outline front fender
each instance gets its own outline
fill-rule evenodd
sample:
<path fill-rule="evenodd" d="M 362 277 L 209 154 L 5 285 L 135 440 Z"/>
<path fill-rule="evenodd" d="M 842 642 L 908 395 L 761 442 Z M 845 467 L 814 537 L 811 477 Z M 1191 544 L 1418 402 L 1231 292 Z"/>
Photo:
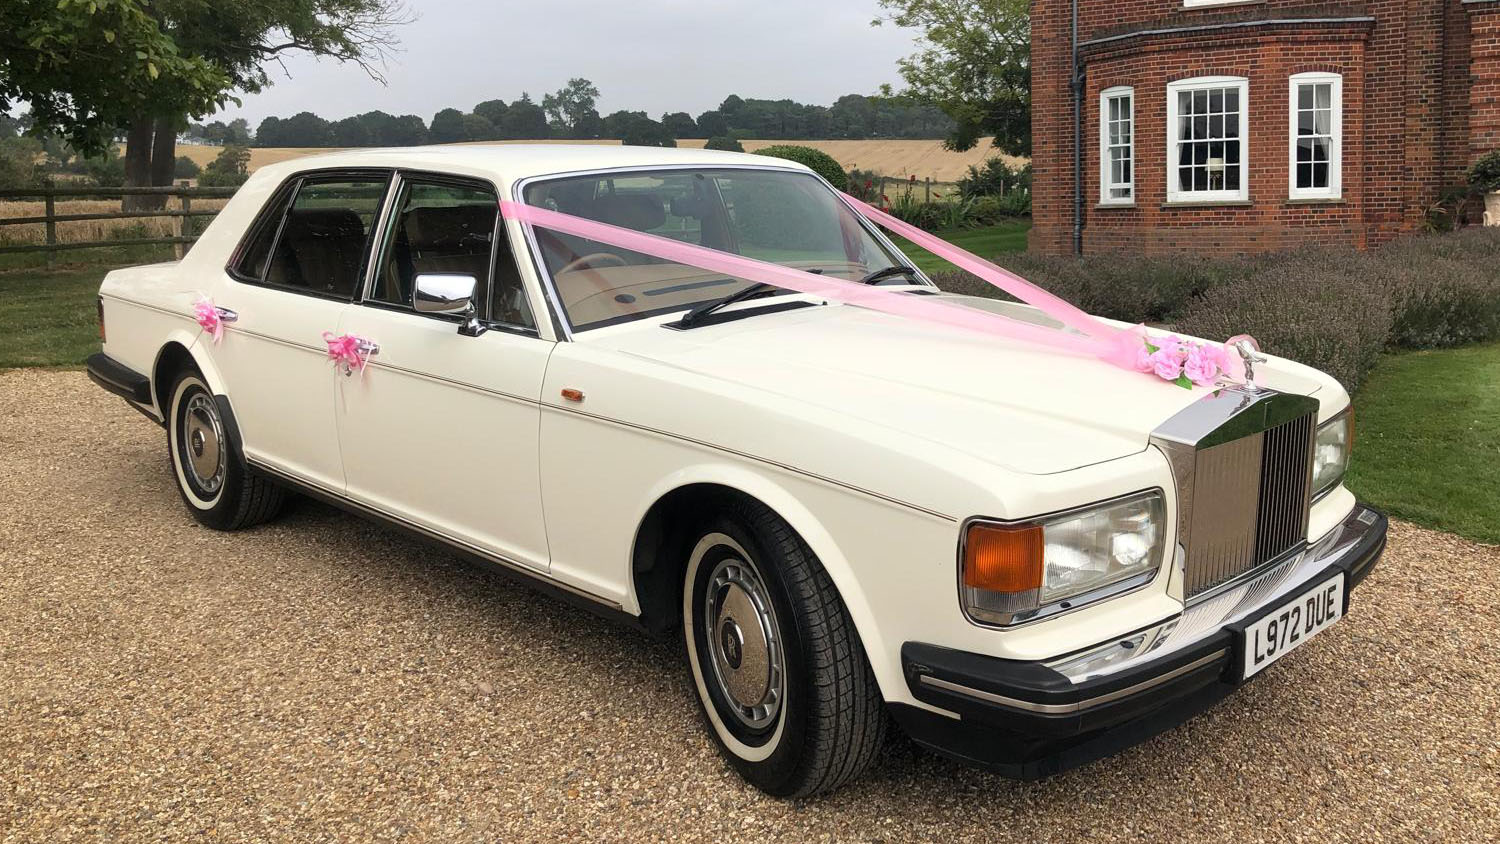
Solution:
<path fill-rule="evenodd" d="M 837 589 L 863 644 L 868 659 L 883 690 L 902 689 L 904 681 L 898 667 L 892 672 L 890 662 L 877 656 L 886 653 L 888 646 L 881 634 L 873 608 L 844 548 L 824 523 L 806 506 L 793 487 L 817 482 L 792 476 L 780 478 L 726 462 L 701 462 L 683 468 L 662 479 L 644 498 L 636 514 L 637 524 L 642 524 L 653 505 L 674 491 L 689 486 L 707 484 L 730 488 L 757 500 L 773 511 L 793 528 L 817 557 Z M 871 500 L 869 506 L 893 506 Z M 638 596 L 632 595 L 632 601 L 638 605 Z M 854 495 L 845 491 L 836 494 Z"/>

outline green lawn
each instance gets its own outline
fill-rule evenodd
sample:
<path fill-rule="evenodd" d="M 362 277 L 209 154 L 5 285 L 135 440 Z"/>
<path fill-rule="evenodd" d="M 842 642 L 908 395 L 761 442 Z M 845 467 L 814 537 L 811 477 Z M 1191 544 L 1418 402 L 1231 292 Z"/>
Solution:
<path fill-rule="evenodd" d="M 76 266 L 55 270 L 19 270 L 0 273 L 0 368 L 31 366 L 81 366 L 86 356 L 99 349 L 96 299 L 100 282 L 110 267 Z"/>
<path fill-rule="evenodd" d="M 1500 343 L 1447 350 L 1403 353 L 1386 357 L 1355 398 L 1356 433 L 1349 485 L 1358 496 L 1395 516 L 1488 543 L 1500 543 Z"/>
<path fill-rule="evenodd" d="M 1027 241 L 1027 233 L 1031 225 L 1029 220 L 1014 220 L 990 227 L 939 232 L 937 236 L 982 258 L 989 258 L 1003 253 L 1025 251 Z M 955 270 L 954 266 L 906 240 L 893 235 L 891 239 L 923 271 L 929 273 Z"/>

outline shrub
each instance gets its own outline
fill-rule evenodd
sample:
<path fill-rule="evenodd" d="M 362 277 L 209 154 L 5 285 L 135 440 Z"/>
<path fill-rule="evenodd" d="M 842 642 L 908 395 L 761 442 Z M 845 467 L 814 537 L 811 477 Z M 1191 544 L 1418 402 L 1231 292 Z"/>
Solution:
<path fill-rule="evenodd" d="M 1500 149 L 1487 154 L 1476 161 L 1470 168 L 1467 175 L 1469 184 L 1476 190 L 1483 192 L 1500 191 Z"/>
<path fill-rule="evenodd" d="M 743 146 L 737 139 L 727 136 L 717 136 L 709 139 L 705 144 L 704 148 L 710 150 L 714 150 L 738 152 L 746 152 Z"/>
<path fill-rule="evenodd" d="M 192 159 L 186 156 L 178 156 L 175 161 L 174 166 L 174 179 L 190 179 L 198 177 L 201 172 L 200 166 Z"/>
<path fill-rule="evenodd" d="M 965 176 L 960 179 L 957 184 L 960 192 L 964 197 L 983 196 L 997 196 L 1004 195 L 1019 188 L 1029 189 L 1031 182 L 1031 167 L 1029 163 L 1019 168 L 1011 169 L 1000 157 L 992 157 L 985 162 L 983 166 L 970 165 Z"/>
<path fill-rule="evenodd" d="M 625 127 L 621 136 L 621 145 L 663 147 L 676 147 L 676 141 L 670 132 L 661 123 L 642 116 L 631 120 Z"/>
<path fill-rule="evenodd" d="M 36 184 L 40 174 L 37 165 L 38 156 L 42 153 L 42 145 L 33 138 L 24 137 L 0 138 L 0 188 L 17 188 L 30 187 Z"/>
<path fill-rule="evenodd" d="M 844 190 L 848 184 L 848 178 L 840 164 L 832 156 L 815 148 L 797 145 L 772 145 L 756 151 L 756 154 L 779 158 L 803 164 L 828 181 L 837 189 Z"/>
<path fill-rule="evenodd" d="M 112 149 L 107 151 L 102 155 L 87 159 L 82 162 L 81 171 L 96 185 L 102 187 L 119 187 L 125 185 L 125 167 L 123 157 L 116 151 Z"/>
<path fill-rule="evenodd" d="M 1253 334 L 1268 353 L 1288 358 L 1328 372 L 1353 393 L 1378 361 L 1390 335 L 1392 320 L 1391 303 L 1386 287 L 1370 278 L 1372 258 L 1352 252 L 1325 250 L 1300 250 L 1255 261 L 1250 274 L 1236 283 L 1219 285 L 1189 304 L 1176 327 L 1185 334 L 1219 340 L 1241 333 Z"/>
<path fill-rule="evenodd" d="M 244 183 L 248 178 L 249 149 L 242 146 L 229 145 L 223 148 L 216 158 L 203 168 L 199 177 L 199 184 L 203 186 L 222 187 L 236 187 Z"/>
<path fill-rule="evenodd" d="M 1396 241 L 1378 250 L 1380 276 L 1387 286 L 1393 310 L 1392 345 L 1409 348 L 1440 348 L 1500 338 L 1500 233 L 1478 228 L 1440 236 L 1430 235 Z"/>

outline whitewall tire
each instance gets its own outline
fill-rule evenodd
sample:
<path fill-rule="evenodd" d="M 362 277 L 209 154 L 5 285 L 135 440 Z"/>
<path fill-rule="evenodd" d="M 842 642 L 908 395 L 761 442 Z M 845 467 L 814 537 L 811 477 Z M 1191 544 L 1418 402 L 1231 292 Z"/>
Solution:
<path fill-rule="evenodd" d="M 753 785 L 777 796 L 804 796 L 833 790 L 861 773 L 872 763 L 883 741 L 886 722 L 883 701 L 855 631 L 834 585 L 799 535 L 767 508 L 751 501 L 729 501 L 695 533 L 689 548 L 683 578 L 682 633 L 692 680 L 711 737 L 730 764 Z"/>
<path fill-rule="evenodd" d="M 237 435 L 232 429 L 233 420 L 225 418 L 222 404 L 195 370 L 180 372 L 171 387 L 167 421 L 168 449 L 178 490 L 191 515 L 202 524 L 220 530 L 236 530 L 268 520 L 278 513 L 286 496 L 284 490 L 269 479 L 255 473 L 243 464 L 233 444 Z"/>

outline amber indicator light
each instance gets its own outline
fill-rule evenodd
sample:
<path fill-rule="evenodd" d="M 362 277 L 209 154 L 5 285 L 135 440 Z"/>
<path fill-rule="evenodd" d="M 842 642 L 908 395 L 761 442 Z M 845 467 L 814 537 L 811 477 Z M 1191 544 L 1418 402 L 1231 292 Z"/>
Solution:
<path fill-rule="evenodd" d="M 1037 589 L 1042 585 L 1044 541 L 1042 527 L 1038 525 L 1005 526 L 982 524 L 974 524 L 969 527 L 965 545 L 963 580 L 965 586 L 994 592 L 1017 593 Z"/>
<path fill-rule="evenodd" d="M 577 389 L 571 388 L 563 388 L 560 393 L 564 399 L 574 402 L 581 402 L 584 398 L 583 392 Z"/>

